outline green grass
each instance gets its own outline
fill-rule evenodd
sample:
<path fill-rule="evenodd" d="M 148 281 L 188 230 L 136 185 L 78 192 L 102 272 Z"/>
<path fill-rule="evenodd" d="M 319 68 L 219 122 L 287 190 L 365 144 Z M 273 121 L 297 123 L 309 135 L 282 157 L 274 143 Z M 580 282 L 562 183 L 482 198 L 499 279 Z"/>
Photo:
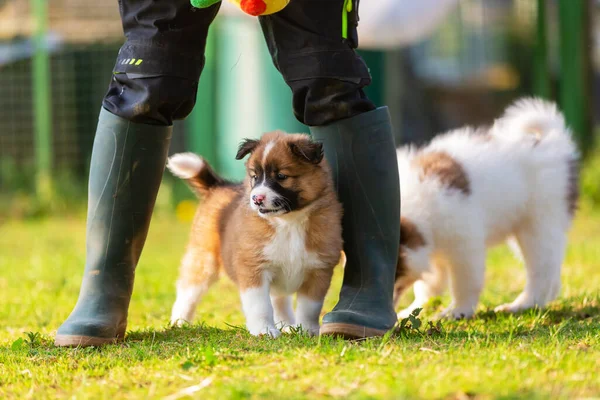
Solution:
<path fill-rule="evenodd" d="M 32 221 L 10 221 L 0 226 L 0 398 L 111 398 L 184 398 L 187 387 L 194 398 L 389 398 L 588 398 L 600 395 L 600 215 L 582 211 L 573 230 L 565 265 L 561 297 L 546 310 L 529 312 L 516 316 L 498 316 L 490 311 L 496 305 L 513 299 L 524 285 L 524 270 L 503 247 L 490 252 L 487 282 L 477 317 L 470 321 L 444 322 L 442 331 L 405 331 L 392 337 L 351 343 L 340 340 L 289 335 L 276 340 L 251 337 L 243 328 L 243 318 L 234 286 L 224 279 L 211 290 L 198 309 L 198 324 L 175 330 L 167 327 L 178 265 L 188 234 L 188 223 L 177 222 L 163 214 L 155 217 L 139 267 L 130 313 L 128 338 L 124 343 L 103 348 L 61 349 L 53 347 L 52 336 L 73 307 L 78 293 L 84 259 L 85 226 L 82 218 L 67 218 Z M 445 296 L 420 315 L 424 323 L 449 300 Z M 339 270 L 324 309 L 329 310 L 335 303 L 341 275 Z"/>

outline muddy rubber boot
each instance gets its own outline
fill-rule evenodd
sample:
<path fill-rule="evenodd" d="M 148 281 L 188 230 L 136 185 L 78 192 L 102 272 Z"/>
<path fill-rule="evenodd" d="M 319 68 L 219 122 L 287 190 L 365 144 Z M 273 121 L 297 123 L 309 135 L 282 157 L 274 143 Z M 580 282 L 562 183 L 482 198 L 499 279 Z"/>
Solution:
<path fill-rule="evenodd" d="M 92 154 L 88 190 L 87 245 L 86 264 L 78 301 L 71 314 L 58 330 L 55 340 L 57 346 L 96 346 L 123 340 L 126 330 L 128 309 L 133 287 L 135 269 L 146 238 L 152 213 L 166 162 L 171 135 L 172 127 L 132 123 L 103 109 L 100 113 Z"/>
<path fill-rule="evenodd" d="M 344 209 L 343 228 L 344 249 L 347 259 L 339 301 L 333 310 L 324 316 L 320 334 L 340 336 L 351 339 L 383 335 L 395 325 L 397 318 L 393 306 L 393 292 L 400 233 L 400 190 L 396 150 L 387 106 L 321 127 L 310 127 L 313 137 L 324 144 L 325 155 L 331 166 L 339 197 Z"/>

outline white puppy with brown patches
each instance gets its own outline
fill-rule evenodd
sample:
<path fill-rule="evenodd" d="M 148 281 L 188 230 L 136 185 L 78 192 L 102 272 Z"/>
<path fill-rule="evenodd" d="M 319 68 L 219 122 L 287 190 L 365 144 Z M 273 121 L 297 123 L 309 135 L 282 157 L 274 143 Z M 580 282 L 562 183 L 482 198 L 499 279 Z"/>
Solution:
<path fill-rule="evenodd" d="M 325 296 L 329 287 L 333 271 L 339 260 L 342 248 L 341 225 L 342 208 L 335 192 L 329 167 L 323 156 L 322 144 L 311 141 L 310 136 L 276 131 L 264 135 L 260 140 L 246 140 L 240 146 L 236 158 L 241 159 L 249 156 L 246 165 L 247 176 L 243 183 L 236 184 L 222 180 L 200 156 L 191 153 L 177 154 L 169 158 L 168 167 L 173 173 L 185 180 L 203 200 L 193 222 L 188 248 L 180 266 L 180 275 L 177 285 L 177 299 L 172 310 L 171 322 L 177 324 L 192 320 L 197 304 L 223 269 L 238 287 L 248 330 L 253 335 L 279 336 L 281 328 L 300 326 L 310 334 L 319 333 L 319 318 Z M 297 294 L 297 308 L 295 314 L 292 306 L 292 294 Z"/>
<path fill-rule="evenodd" d="M 527 274 L 525 289 L 513 302 L 498 306 L 495 311 L 515 312 L 537 306 L 541 308 L 558 296 L 561 282 L 561 269 L 569 230 L 578 198 L 578 152 L 563 117 L 554 104 L 535 99 L 522 99 L 513 104 L 490 128 L 478 130 L 463 128 L 437 137 L 427 146 L 419 150 L 404 148 L 397 150 L 401 185 L 401 239 L 395 291 L 396 304 L 403 291 L 414 283 L 415 301 L 397 315 L 402 319 L 416 308 L 420 308 L 433 296 L 441 295 L 449 284 L 452 303 L 441 315 L 456 318 L 472 317 L 484 283 L 486 249 L 506 240 L 525 263 Z"/>

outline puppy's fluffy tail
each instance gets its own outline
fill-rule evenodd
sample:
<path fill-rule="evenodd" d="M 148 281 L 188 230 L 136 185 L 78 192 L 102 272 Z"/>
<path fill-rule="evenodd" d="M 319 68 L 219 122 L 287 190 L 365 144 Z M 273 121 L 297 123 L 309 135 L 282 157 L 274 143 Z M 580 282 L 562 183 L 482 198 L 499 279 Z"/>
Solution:
<path fill-rule="evenodd" d="M 567 197 L 570 211 L 574 213 L 578 197 L 579 163 L 579 152 L 563 115 L 554 103 L 535 98 L 524 98 L 517 101 L 507 108 L 503 116 L 497 120 L 491 130 L 491 134 L 500 141 L 507 143 L 512 150 L 522 153 L 525 159 L 539 172 L 560 169 L 564 171 L 560 176 L 566 176 L 567 184 Z"/>
<path fill-rule="evenodd" d="M 200 197 L 205 195 L 213 188 L 230 184 L 215 173 L 209 164 L 201 157 L 193 153 L 178 153 L 169 158 L 167 164 L 168 169 L 176 176 L 186 181 L 192 190 Z"/>
<path fill-rule="evenodd" d="M 576 156 L 577 150 L 572 138 L 571 132 L 567 126 L 563 115 L 554 103 L 535 98 L 524 98 L 518 100 L 508 107 L 502 117 L 496 121 L 491 133 L 500 140 L 530 143 L 536 147 L 541 146 L 539 150 L 550 148 L 555 151 L 560 149 Z"/>

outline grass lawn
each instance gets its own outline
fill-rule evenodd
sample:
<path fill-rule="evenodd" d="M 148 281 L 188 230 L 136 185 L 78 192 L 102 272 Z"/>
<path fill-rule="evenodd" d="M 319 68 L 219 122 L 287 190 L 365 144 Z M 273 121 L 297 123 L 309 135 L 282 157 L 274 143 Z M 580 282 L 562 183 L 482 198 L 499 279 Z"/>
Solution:
<path fill-rule="evenodd" d="M 84 261 L 85 223 L 83 219 L 50 219 L 39 221 L 10 221 L 0 226 L 0 398 L 108 398 L 113 399 L 146 398 L 176 399 L 190 395 L 195 398 L 329 398 L 591 398 L 600 396 L 600 214 L 581 212 L 574 227 L 563 272 L 562 297 L 545 310 L 528 312 L 517 316 L 498 316 L 490 311 L 496 305 L 513 299 L 524 286 L 524 270 L 503 247 L 490 252 L 486 287 L 475 320 L 443 323 L 443 331 L 408 331 L 388 338 L 349 343 L 339 340 L 288 335 L 276 340 L 251 337 L 244 329 L 236 289 L 224 278 L 216 285 L 198 308 L 198 325 L 175 329 L 167 327 L 178 267 L 190 226 L 162 214 L 155 218 L 139 265 L 129 321 L 129 335 L 124 343 L 103 348 L 56 349 L 51 342 L 56 329 L 71 311 L 78 293 Z M 335 305 L 341 274 L 339 270 L 334 284 L 324 309 L 329 310 Z M 420 315 L 424 323 L 447 302 L 445 296 Z"/>

